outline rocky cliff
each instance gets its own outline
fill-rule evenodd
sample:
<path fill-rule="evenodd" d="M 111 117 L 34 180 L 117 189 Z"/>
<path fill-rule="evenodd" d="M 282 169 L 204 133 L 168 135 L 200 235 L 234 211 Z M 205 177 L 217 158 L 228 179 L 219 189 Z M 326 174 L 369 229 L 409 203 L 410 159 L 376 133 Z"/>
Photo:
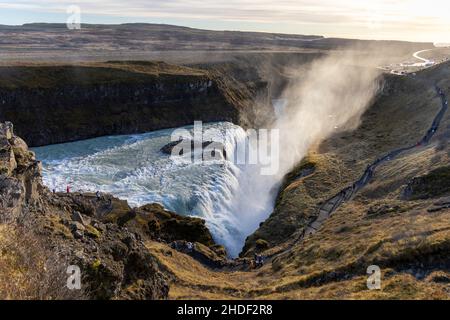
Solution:
<path fill-rule="evenodd" d="M 224 121 L 239 123 L 241 111 L 244 107 L 242 101 L 251 98 L 240 95 L 240 99 L 233 99 L 234 93 L 206 71 L 184 67 L 173 66 L 162 63 L 149 63 L 145 62 L 121 63 L 112 62 L 93 66 L 32 66 L 0 67 L 0 121 L 10 121 L 14 123 L 16 132 L 26 140 L 30 146 L 37 146 L 72 141 L 106 135 L 138 133 L 154 130 L 193 124 L 194 120 L 201 120 L 205 122 Z"/>

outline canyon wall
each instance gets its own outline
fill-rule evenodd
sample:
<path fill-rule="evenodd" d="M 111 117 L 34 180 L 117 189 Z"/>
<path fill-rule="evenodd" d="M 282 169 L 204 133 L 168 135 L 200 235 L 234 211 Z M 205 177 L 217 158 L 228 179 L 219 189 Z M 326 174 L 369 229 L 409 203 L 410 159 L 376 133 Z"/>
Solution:
<path fill-rule="evenodd" d="M 158 70 L 152 65 L 142 65 L 138 71 L 129 69 L 121 64 L 117 67 L 112 64 L 103 67 L 78 66 L 2 67 L 0 71 L 0 121 L 12 121 L 15 125 L 15 131 L 27 141 L 31 147 L 73 141 L 107 135 L 138 133 L 193 124 L 194 120 L 201 120 L 205 122 L 228 121 L 239 124 L 241 103 L 245 98 L 233 99 L 234 92 L 223 92 L 228 89 L 223 83 L 219 84 L 215 77 L 204 71 L 187 68 L 175 71 L 165 64 L 158 64 Z"/>

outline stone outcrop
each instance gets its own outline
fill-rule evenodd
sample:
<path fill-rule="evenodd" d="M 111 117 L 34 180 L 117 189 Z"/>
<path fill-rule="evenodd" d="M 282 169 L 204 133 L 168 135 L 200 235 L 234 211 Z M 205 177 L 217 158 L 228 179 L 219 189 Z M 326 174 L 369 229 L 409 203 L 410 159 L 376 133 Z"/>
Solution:
<path fill-rule="evenodd" d="M 0 222 L 5 222 L 10 221 L 17 217 L 24 205 L 40 205 L 39 193 L 43 191 L 41 176 L 42 167 L 40 162 L 36 161 L 34 153 L 28 150 L 27 144 L 21 139 L 14 135 L 12 123 L 0 123 Z"/>
<path fill-rule="evenodd" d="M 103 195 L 99 199 L 93 195 L 87 194 L 73 194 L 69 195 L 62 195 L 65 199 L 65 205 L 77 208 L 83 215 L 94 217 L 103 222 L 116 224 L 138 234 L 143 238 L 155 240 L 169 243 L 175 241 L 182 241 L 197 242 L 209 247 L 216 246 L 210 232 L 206 226 L 205 221 L 199 218 L 182 216 L 166 210 L 160 204 L 150 204 L 137 208 L 131 208 L 125 200 L 120 200 L 109 195 Z"/>
<path fill-rule="evenodd" d="M 448 194 L 450 191 L 450 166 L 444 166 L 435 169 L 425 175 L 418 177 L 413 178 L 408 184 L 405 189 L 403 193 L 403 198 L 409 200 L 413 200 L 434 198 Z"/>
<path fill-rule="evenodd" d="M 165 299 L 169 293 L 166 277 L 159 269 L 156 259 L 148 252 L 140 235 L 121 225 L 102 218 L 109 209 L 102 204 L 94 206 L 87 195 L 63 194 L 53 194 L 43 186 L 41 178 L 41 163 L 36 160 L 33 152 L 29 151 L 25 142 L 14 134 L 11 123 L 0 124 L 0 224 L 7 224 L 13 228 L 27 228 L 26 232 L 33 234 L 36 241 L 44 243 L 43 253 L 49 251 L 56 253 L 48 263 L 62 268 L 58 275 L 65 281 L 65 268 L 70 265 L 80 266 L 83 288 L 88 298 L 95 299 Z M 35 286 L 46 285 L 45 283 L 36 283 Z M 65 282 L 57 285 L 64 288 Z"/>
<path fill-rule="evenodd" d="M 195 148 L 195 142 L 192 140 L 179 140 L 177 141 L 173 141 L 167 144 L 160 149 L 161 152 L 167 155 L 171 155 L 178 156 L 183 156 L 186 151 L 189 150 L 191 151 L 191 157 L 194 158 Z M 205 141 L 201 143 L 202 157 L 205 161 L 207 157 L 208 158 L 213 159 L 219 158 L 227 159 L 227 154 L 225 146 L 221 142 L 209 141 Z M 174 149 L 176 151 L 174 154 Z"/>

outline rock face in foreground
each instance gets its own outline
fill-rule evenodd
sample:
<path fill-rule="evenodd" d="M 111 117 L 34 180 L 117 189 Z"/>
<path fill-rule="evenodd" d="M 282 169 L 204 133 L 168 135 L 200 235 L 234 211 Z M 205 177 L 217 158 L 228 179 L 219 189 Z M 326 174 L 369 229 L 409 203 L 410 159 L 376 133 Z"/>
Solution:
<path fill-rule="evenodd" d="M 12 124 L 0 124 L 0 248 L 7 248 L 13 244 L 17 255 L 7 258 L 3 257 L 4 252 L 10 255 L 12 250 L 2 251 L 1 257 L 4 262 L 0 271 L 18 275 L 14 270 L 6 270 L 2 268 L 21 268 L 21 273 L 24 277 L 35 272 L 42 275 L 31 286 L 43 288 L 37 291 L 48 290 L 47 286 L 53 286 L 59 290 L 40 297 L 46 299 L 66 298 L 69 289 L 65 288 L 67 276 L 66 271 L 68 266 L 75 265 L 81 269 L 83 298 L 100 299 L 165 299 L 169 293 L 165 275 L 159 270 L 156 260 L 147 250 L 140 235 L 118 224 L 101 218 L 114 210 L 110 205 L 113 200 L 98 201 L 98 207 L 92 206 L 89 195 L 61 194 L 51 194 L 43 185 L 41 179 L 41 166 L 23 140 L 13 134 Z M 27 260 L 30 265 L 18 265 L 5 263 L 19 259 L 27 252 L 29 246 L 33 248 L 31 254 L 43 264 Z M 13 298 L 22 288 L 7 290 L 0 286 L 0 294 Z M 12 238 L 9 244 L 4 239 L 15 233 L 26 234 L 29 241 L 24 241 L 22 237 Z M 48 284 L 43 280 L 50 271 L 52 275 Z M 20 283 L 18 279 L 10 278 L 8 284 Z M 11 232 L 1 233 L 7 226 Z M 32 295 L 26 295 L 27 298 L 37 298 Z"/>
<path fill-rule="evenodd" d="M 44 190 L 40 181 L 41 175 L 41 166 L 40 162 L 36 161 L 34 153 L 28 150 L 26 143 L 20 138 L 14 135 L 13 130 L 13 125 L 8 122 L 6 123 L 0 123 L 0 214 L 0 222 L 9 222 L 19 215 L 23 206 L 26 204 L 40 205 L 40 201 L 39 194 Z"/>

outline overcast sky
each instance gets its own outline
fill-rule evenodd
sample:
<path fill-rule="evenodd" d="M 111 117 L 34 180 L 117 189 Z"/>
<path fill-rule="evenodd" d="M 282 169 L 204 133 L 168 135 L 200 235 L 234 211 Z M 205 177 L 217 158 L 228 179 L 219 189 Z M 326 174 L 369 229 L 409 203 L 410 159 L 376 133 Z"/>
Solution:
<path fill-rule="evenodd" d="M 69 1 L 65 0 L 0 0 L 0 24 L 14 25 L 33 22 L 65 22 L 68 16 L 66 12 L 69 5 L 78 5 L 81 10 L 81 23 L 115 23 L 136 22 L 163 23 L 219 30 L 239 30 L 322 35 L 330 37 L 343 37 L 373 39 L 393 39 L 417 41 L 450 42 L 450 1 L 440 0 L 421 1 L 417 0 L 372 0 L 368 1 L 354 0 L 88 0 Z"/>

